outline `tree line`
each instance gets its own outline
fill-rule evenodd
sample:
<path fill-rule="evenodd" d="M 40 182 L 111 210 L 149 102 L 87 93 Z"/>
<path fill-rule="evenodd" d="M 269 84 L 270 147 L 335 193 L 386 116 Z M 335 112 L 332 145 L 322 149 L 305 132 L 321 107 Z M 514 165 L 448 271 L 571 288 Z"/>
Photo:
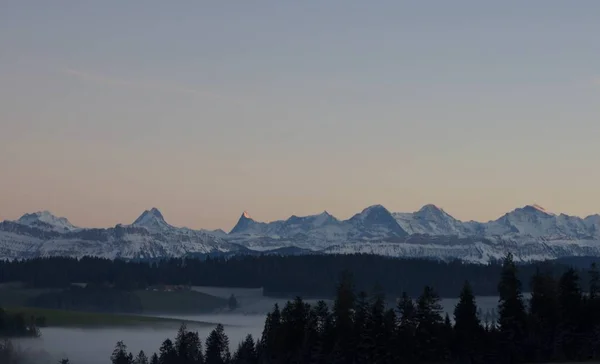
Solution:
<path fill-rule="evenodd" d="M 510 255 L 502 263 L 497 291 L 498 297 L 498 321 L 486 322 L 479 317 L 474 293 L 470 282 L 464 282 L 452 317 L 443 314 L 439 293 L 430 286 L 425 286 L 415 300 L 405 291 L 393 307 L 386 306 L 385 292 L 376 287 L 369 294 L 356 290 L 355 277 L 345 271 L 337 285 L 334 303 L 330 308 L 323 300 L 312 306 L 298 297 L 281 308 L 276 305 L 266 318 L 263 332 L 260 338 L 247 337 L 232 354 L 229 349 L 229 340 L 222 325 L 218 325 L 209 335 L 203 344 L 197 332 L 190 331 L 183 324 L 174 340 L 166 339 L 156 353 L 148 356 L 143 351 L 135 355 L 129 352 L 124 342 L 119 341 L 106 363 L 119 364 L 209 364 L 350 363 L 354 364 L 381 363 L 511 363 L 566 361 L 586 361 L 600 358 L 600 273 L 595 265 L 591 266 L 586 275 L 588 282 L 583 282 L 577 270 L 569 269 L 559 275 L 538 268 L 529 281 L 530 299 L 525 301 L 517 266 Z M 582 287 L 585 283 L 589 288 L 585 293 Z M 0 344 L 0 357 L 4 354 Z M 10 363 L 21 363 L 13 359 Z"/>
<path fill-rule="evenodd" d="M 298 297 L 281 308 L 276 305 L 266 318 L 261 337 L 255 339 L 249 335 L 232 354 L 229 348 L 229 340 L 222 325 L 218 325 L 209 335 L 203 344 L 197 332 L 189 331 L 183 324 L 174 340 L 166 339 L 155 354 L 130 353 L 122 340 L 118 342 L 107 363 L 121 364 L 330 364 L 447 363 L 541 363 L 567 361 L 586 361 L 600 358 L 600 273 L 595 265 L 588 270 L 589 292 L 584 292 L 581 287 L 582 282 L 577 271 L 570 269 L 558 276 L 549 271 L 537 270 L 529 282 L 531 297 L 528 301 L 524 299 L 517 266 L 509 254 L 502 264 L 500 278 L 497 284 L 499 319 L 493 322 L 484 322 L 479 316 L 474 294 L 470 282 L 464 282 L 458 302 L 451 317 L 443 312 L 438 293 L 431 286 L 425 286 L 417 298 L 413 299 L 405 292 L 393 307 L 386 306 L 384 293 L 377 287 L 369 294 L 362 291 L 357 292 L 352 275 L 346 272 L 342 276 L 336 289 L 335 301 L 330 308 L 323 300 L 312 306 Z"/>
<path fill-rule="evenodd" d="M 254 288 L 263 287 L 266 295 L 290 297 L 298 295 L 305 297 L 331 297 L 331 288 L 337 283 L 339 271 L 348 271 L 354 275 L 357 290 L 369 290 L 373 282 L 379 282 L 383 291 L 391 297 L 404 291 L 413 296 L 419 295 L 424 285 L 429 285 L 444 297 L 455 297 L 467 279 L 476 295 L 493 295 L 497 294 L 495 283 L 501 275 L 502 262 L 493 262 L 485 265 L 464 263 L 459 261 L 445 262 L 420 259 L 403 259 L 361 254 L 356 255 L 248 256 L 226 258 L 188 259 L 169 259 L 153 262 L 114 260 L 87 257 L 80 259 L 59 257 L 9 261 L 0 261 L 0 283 L 17 281 L 24 282 L 32 287 L 66 287 L 75 282 L 93 284 L 99 286 L 108 284 L 121 290 L 132 290 L 160 284 L 177 285 L 219 286 Z M 539 267 L 560 274 L 567 270 L 567 266 L 554 262 L 522 264 L 519 268 L 519 280 L 529 281 Z M 578 271 L 583 276 L 588 274 L 584 271 Z"/>

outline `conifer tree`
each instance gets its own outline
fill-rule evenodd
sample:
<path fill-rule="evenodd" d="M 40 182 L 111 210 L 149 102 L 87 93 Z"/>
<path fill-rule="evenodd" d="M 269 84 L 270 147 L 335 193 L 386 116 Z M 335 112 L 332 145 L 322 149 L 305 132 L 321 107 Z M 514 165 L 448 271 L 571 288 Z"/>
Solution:
<path fill-rule="evenodd" d="M 316 320 L 317 340 L 315 341 L 311 351 L 310 364 L 317 364 L 324 363 L 328 354 L 330 353 L 333 348 L 334 342 L 334 336 L 332 318 L 327 305 L 324 301 L 319 301 L 313 309 L 313 315 Z"/>
<path fill-rule="evenodd" d="M 595 262 L 593 263 L 592 263 L 590 268 L 588 272 L 589 276 L 589 298 L 593 300 L 594 299 L 598 298 L 600 294 L 600 273 L 597 266 Z"/>
<path fill-rule="evenodd" d="M 557 296 L 557 284 L 555 280 L 551 275 L 541 273 L 538 270 L 532 279 L 531 286 L 531 298 L 529 303 L 530 321 L 530 334 L 532 337 L 532 345 L 534 349 L 533 356 L 534 360 L 548 361 L 555 357 L 554 347 L 559 316 Z"/>
<path fill-rule="evenodd" d="M 383 320 L 383 331 L 382 338 L 383 336 L 382 348 L 383 352 L 382 363 L 396 363 L 400 361 L 400 353 L 396 344 L 398 337 L 397 322 L 399 322 L 394 309 L 387 309 L 384 315 Z"/>
<path fill-rule="evenodd" d="M 149 361 L 146 355 L 143 350 L 139 352 L 134 361 L 134 364 L 149 364 Z"/>
<path fill-rule="evenodd" d="M 210 333 L 206 340 L 206 345 L 205 364 L 227 364 L 231 360 L 229 349 L 229 340 L 224 331 L 224 328 L 222 324 L 218 324 L 216 328 Z"/>
<path fill-rule="evenodd" d="M 310 311 L 310 307 L 298 296 L 294 301 L 288 302 L 282 311 L 281 318 L 281 350 L 286 356 L 285 362 L 301 362 L 302 352 L 309 321 L 308 318 Z"/>
<path fill-rule="evenodd" d="M 380 287 L 376 287 L 373 294 L 370 313 L 366 333 L 371 338 L 372 344 L 369 355 L 372 363 L 382 363 L 386 356 L 385 352 L 387 344 L 387 339 L 385 331 L 385 295 Z"/>
<path fill-rule="evenodd" d="M 202 364 L 204 361 L 201 341 L 197 332 L 188 331 L 186 325 L 182 324 L 177 334 L 174 346 L 177 353 L 178 360 L 177 364 Z"/>
<path fill-rule="evenodd" d="M 280 341 L 281 313 L 278 304 L 275 304 L 272 312 L 267 315 L 265 322 L 265 324 L 260 342 L 260 358 L 263 363 L 277 363 L 277 359 L 280 352 Z"/>
<path fill-rule="evenodd" d="M 503 263 L 500 282 L 498 286 L 499 296 L 499 333 L 501 342 L 502 352 L 506 363 L 517 363 L 523 360 L 524 343 L 526 338 L 526 325 L 527 317 L 521 289 L 521 283 L 517 276 L 517 269 L 512 254 L 509 253 Z"/>
<path fill-rule="evenodd" d="M 580 287 L 578 274 L 572 269 L 568 269 L 561 277 L 559 281 L 558 292 L 558 300 L 560 316 L 560 324 L 558 328 L 558 343 L 563 355 L 565 359 L 571 360 L 575 360 L 579 358 L 579 354 L 580 344 L 583 338 L 580 331 L 582 303 L 582 295 Z"/>
<path fill-rule="evenodd" d="M 416 316 L 416 308 L 413 301 L 406 292 L 402 292 L 402 296 L 397 305 L 397 309 L 399 318 L 399 324 L 395 342 L 396 352 L 399 357 L 408 362 L 414 362 L 416 359 L 416 329 L 418 324 Z"/>
<path fill-rule="evenodd" d="M 440 359 L 443 351 L 442 327 L 444 320 L 442 316 L 443 309 L 440 303 L 440 298 L 431 286 L 425 286 L 423 292 L 417 301 L 416 309 L 417 327 L 416 333 L 417 349 L 422 361 L 436 361 Z"/>
<path fill-rule="evenodd" d="M 600 273 L 595 262 L 593 262 L 588 272 L 589 280 L 589 293 L 588 298 L 585 303 L 584 317 L 586 317 L 584 328 L 586 335 L 586 344 L 588 348 L 588 353 L 591 358 L 596 359 L 600 357 Z"/>
<path fill-rule="evenodd" d="M 127 351 L 127 347 L 122 341 L 118 341 L 116 345 L 114 350 L 110 358 L 112 364 L 133 364 L 133 355 Z"/>
<path fill-rule="evenodd" d="M 367 329 L 370 317 L 370 306 L 368 300 L 368 296 L 366 292 L 362 291 L 357 294 L 355 304 L 354 317 L 353 340 L 356 344 L 357 352 L 357 357 L 356 359 L 357 363 L 368 363 L 370 359 L 369 352 L 373 344 L 373 338 L 368 337 Z"/>
<path fill-rule="evenodd" d="M 235 364 L 258 364 L 258 357 L 254 340 L 251 335 L 247 335 L 244 341 L 239 345 L 237 350 L 233 356 L 232 363 Z"/>
<path fill-rule="evenodd" d="M 472 363 L 475 359 L 476 349 L 478 346 L 478 340 L 482 332 L 481 324 L 477 313 L 478 311 L 473 292 L 469 282 L 465 282 L 460 295 L 459 301 L 454 310 L 454 320 L 455 344 L 454 346 L 456 358 L 462 361 Z"/>
<path fill-rule="evenodd" d="M 335 360 L 347 363 L 352 361 L 355 356 L 356 351 L 353 328 L 354 326 L 354 316 L 355 300 L 354 285 L 352 275 L 346 271 L 342 273 L 336 292 L 336 296 L 333 308 L 333 314 L 335 326 L 336 349 L 335 351 L 336 355 Z"/>
<path fill-rule="evenodd" d="M 171 339 L 165 339 L 162 344 L 159 351 L 159 364 L 169 364 L 177 362 L 177 351 Z"/>

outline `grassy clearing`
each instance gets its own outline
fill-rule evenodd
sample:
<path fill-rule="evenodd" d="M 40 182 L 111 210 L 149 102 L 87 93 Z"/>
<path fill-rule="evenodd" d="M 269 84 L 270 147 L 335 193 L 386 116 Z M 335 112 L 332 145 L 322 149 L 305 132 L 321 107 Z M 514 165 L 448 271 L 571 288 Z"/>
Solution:
<path fill-rule="evenodd" d="M 119 327 L 142 326 L 155 326 L 162 325 L 171 327 L 177 327 L 183 322 L 192 325 L 199 325 L 203 322 L 178 320 L 144 316 L 84 312 L 25 307 L 6 307 L 4 310 L 12 314 L 23 313 L 27 319 L 32 316 L 37 317 L 45 317 L 47 326 L 52 327 L 79 327 L 83 328 L 98 327 Z"/>
<path fill-rule="evenodd" d="M 185 314 L 204 313 L 227 307 L 227 300 L 225 299 L 194 291 L 174 291 L 170 292 L 162 291 L 141 290 L 133 292 L 140 298 L 142 305 L 143 313 L 168 313 Z"/>
<path fill-rule="evenodd" d="M 142 307 L 142 313 L 191 314 L 207 313 L 227 307 L 227 300 L 204 293 L 193 291 L 162 291 L 138 290 L 131 293 L 139 297 Z M 62 291 L 59 289 L 39 289 L 25 288 L 14 286 L 0 286 L 0 307 L 31 307 L 34 299 L 42 294 Z"/>
<path fill-rule="evenodd" d="M 0 307 L 17 306 L 27 306 L 30 300 L 42 294 L 50 292 L 61 291 L 58 289 L 34 289 L 14 287 L 6 287 L 0 287 Z"/>

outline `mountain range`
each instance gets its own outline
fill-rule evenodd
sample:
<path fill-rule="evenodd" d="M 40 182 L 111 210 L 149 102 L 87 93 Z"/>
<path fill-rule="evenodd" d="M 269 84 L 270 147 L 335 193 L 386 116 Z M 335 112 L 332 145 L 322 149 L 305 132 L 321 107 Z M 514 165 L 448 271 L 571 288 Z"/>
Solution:
<path fill-rule="evenodd" d="M 600 256 L 600 214 L 582 218 L 563 214 L 555 215 L 536 205 L 528 205 L 506 213 L 498 219 L 489 222 L 459 221 L 439 207 L 430 204 L 413 213 L 391 212 L 381 205 L 370 206 L 346 220 L 340 220 L 325 211 L 320 214 L 308 216 L 292 216 L 287 219 L 267 223 L 256 221 L 246 212 L 241 215 L 237 223 L 229 233 L 219 230 L 196 230 L 174 226 L 166 222 L 161 212 L 155 208 L 144 211 L 133 223 L 109 228 L 78 228 L 63 217 L 57 217 L 47 211 L 26 214 L 17 220 L 0 222 L 0 259 L 18 259 L 45 256 L 96 256 L 110 258 L 139 259 L 204 255 L 368 253 L 397 257 L 414 257 L 487 263 L 490 259 L 499 259 L 511 251 L 522 262 L 576 256 Z"/>

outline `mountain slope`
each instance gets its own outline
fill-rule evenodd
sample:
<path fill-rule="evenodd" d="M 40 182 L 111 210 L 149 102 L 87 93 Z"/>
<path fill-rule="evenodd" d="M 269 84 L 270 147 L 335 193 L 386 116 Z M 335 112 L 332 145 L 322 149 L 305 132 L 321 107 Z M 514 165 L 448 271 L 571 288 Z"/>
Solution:
<path fill-rule="evenodd" d="M 470 229 L 464 224 L 451 216 L 441 209 L 434 205 L 430 204 L 422 207 L 419 211 L 412 213 L 394 213 L 392 214 L 400 226 L 406 231 L 411 234 L 442 235 L 452 235 L 463 236 L 470 235 Z"/>
<path fill-rule="evenodd" d="M 31 213 L 23 215 L 18 221 L 19 224 L 25 225 L 38 228 L 44 230 L 61 232 L 65 232 L 77 230 L 77 228 L 69 222 L 66 218 L 62 217 L 58 217 L 54 216 L 51 212 L 47 211 L 41 211 L 39 212 Z"/>
<path fill-rule="evenodd" d="M 243 213 L 229 234 L 221 230 L 209 231 L 176 227 L 168 223 L 156 207 L 145 211 L 130 225 L 118 225 L 112 228 L 92 229 L 74 227 L 67 219 L 57 217 L 47 212 L 28 214 L 16 221 L 0 222 L 0 259 L 9 259 L 59 255 L 79 257 L 89 255 L 111 258 L 148 258 L 221 255 L 230 256 L 237 254 L 368 253 L 398 257 L 424 257 L 436 259 L 456 259 L 484 263 L 491 259 L 499 259 L 509 252 L 513 253 L 516 259 L 524 261 L 583 256 L 600 256 L 600 215 L 592 215 L 585 218 L 551 213 L 536 205 L 529 205 L 510 211 L 496 220 L 487 222 L 462 222 L 434 205 L 426 205 L 414 213 L 391 213 L 382 205 L 373 205 L 345 220 L 339 220 L 327 212 L 306 216 L 292 216 L 287 219 L 267 223 L 254 220 L 247 212 Z"/>
<path fill-rule="evenodd" d="M 73 229 L 62 231 L 56 228 L 48 229 L 48 224 L 31 223 L 32 218 L 28 217 L 23 221 L 11 222 L 7 221 L 0 223 L 0 258 L 28 258 L 42 256 L 66 256 L 79 257 L 87 255 L 110 258 L 142 258 L 175 257 L 182 256 L 193 253 L 208 253 L 238 251 L 243 251 L 245 248 L 203 231 L 197 231 L 184 228 L 176 228 L 166 223 L 160 212 L 156 208 L 144 212 L 131 226 L 118 225 L 114 228 L 98 229 Z M 46 221 L 53 221 L 56 219 L 46 219 Z"/>

